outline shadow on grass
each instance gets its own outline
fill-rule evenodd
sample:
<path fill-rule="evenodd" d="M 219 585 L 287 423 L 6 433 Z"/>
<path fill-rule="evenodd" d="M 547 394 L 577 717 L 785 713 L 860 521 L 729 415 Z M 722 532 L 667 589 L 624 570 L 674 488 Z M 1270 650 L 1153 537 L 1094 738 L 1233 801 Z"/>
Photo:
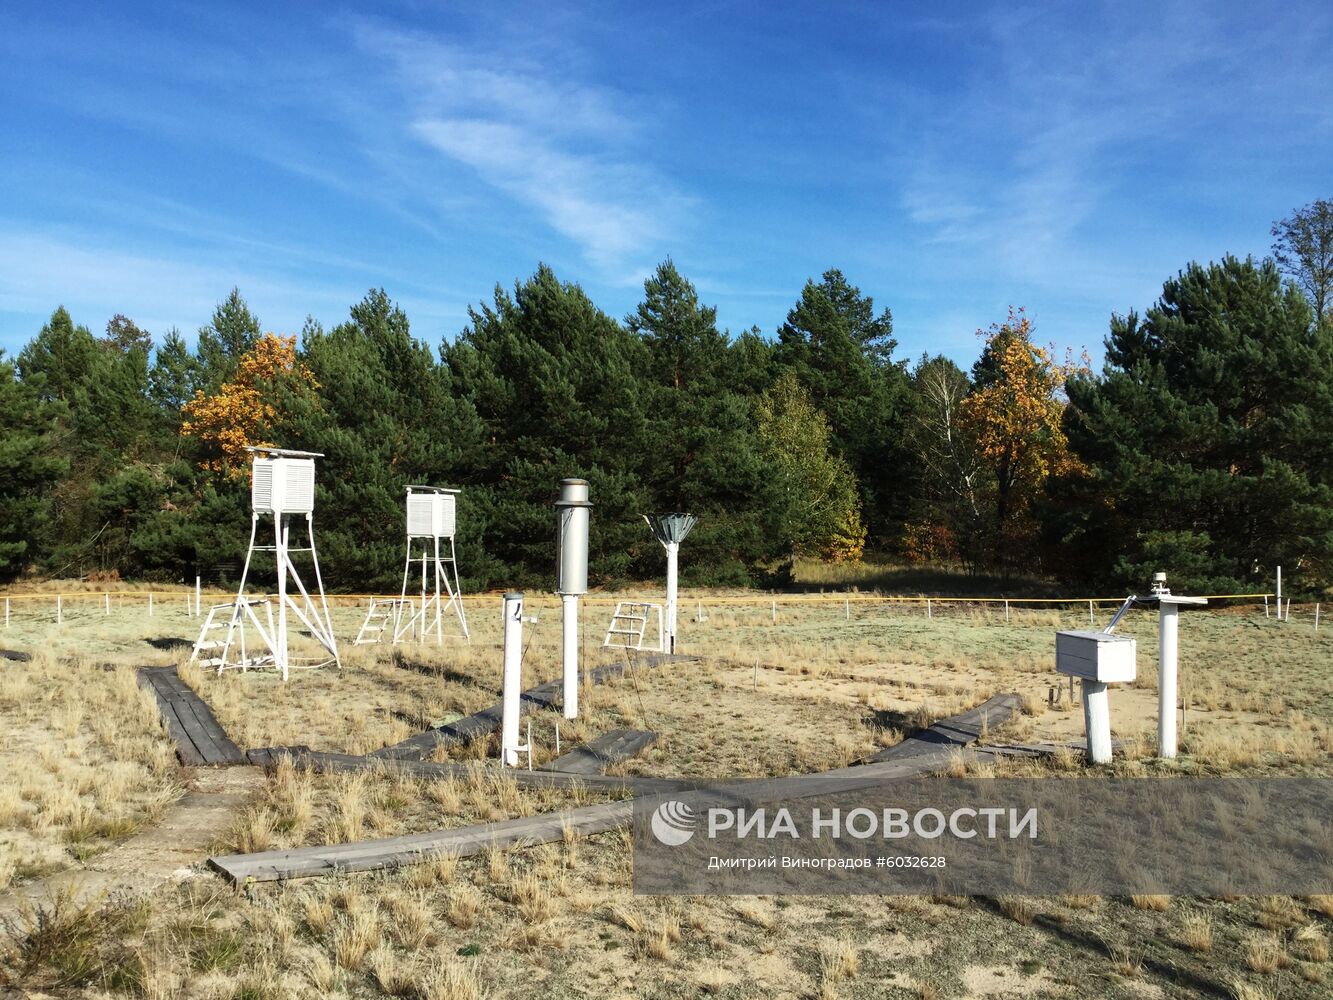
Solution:
<path fill-rule="evenodd" d="M 1150 957 L 1144 954 L 1136 954 L 1135 958 L 1143 970 L 1189 992 L 1195 996 L 1210 996 L 1231 999 L 1235 994 L 1230 987 L 1175 964 Z M 1099 937 L 1068 925 L 1046 914 L 1036 914 L 1031 925 L 1069 945 L 1108 961 L 1114 961 L 1115 957 L 1107 943 Z M 1002 910 L 997 898 L 978 896 L 973 897 L 980 906 L 1007 920 L 1012 919 Z"/>
<path fill-rule="evenodd" d="M 193 643 L 188 640 L 177 637 L 156 637 L 143 640 L 148 644 L 156 649 L 166 652 L 174 652 L 193 648 Z"/>

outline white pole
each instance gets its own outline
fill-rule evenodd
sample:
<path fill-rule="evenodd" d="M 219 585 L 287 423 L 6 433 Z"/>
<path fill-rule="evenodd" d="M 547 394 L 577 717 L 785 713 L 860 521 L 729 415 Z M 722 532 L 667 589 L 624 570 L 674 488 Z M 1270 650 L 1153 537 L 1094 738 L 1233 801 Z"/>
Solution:
<path fill-rule="evenodd" d="M 199 617 L 202 613 L 201 608 L 201 581 L 199 576 L 196 576 L 195 597 L 195 615 Z M 285 544 L 284 546 L 284 554 L 285 552 Z"/>
<path fill-rule="evenodd" d="M 1178 658 L 1178 605 L 1163 600 L 1159 606 L 1159 757 L 1164 758 L 1174 758 L 1177 754 L 1177 726 L 1176 721 Z"/>
<path fill-rule="evenodd" d="M 1004 603 L 1005 613 L 1005 618 L 1007 624 L 1010 620 L 1010 608 L 1008 599 L 1005 599 Z"/>
<path fill-rule="evenodd" d="M 1264 595 L 1264 599 L 1265 617 L 1268 618 L 1270 617 L 1269 607 L 1267 595 Z"/>
<path fill-rule="evenodd" d="M 523 592 L 511 592 L 504 595 L 503 604 L 504 649 L 503 656 L 503 680 L 501 741 L 502 763 L 506 766 L 516 767 L 518 763 L 518 741 L 521 683 Z"/>
<path fill-rule="evenodd" d="M 562 631 L 563 643 L 563 716 L 567 719 L 575 719 L 578 715 L 578 686 L 579 682 L 578 661 L 578 628 L 579 622 L 578 595 L 567 594 L 561 596 L 563 611 Z"/>
<path fill-rule="evenodd" d="M 111 610 L 110 605 L 110 598 L 109 593 L 104 593 L 104 614 L 109 615 Z"/>
<path fill-rule="evenodd" d="M 676 649 L 677 627 L 678 556 L 679 544 L 675 542 L 670 542 L 666 545 L 667 557 L 667 602 L 666 647 L 665 652 L 674 653 Z"/>
<path fill-rule="evenodd" d="M 57 624 L 61 624 L 63 621 L 63 603 L 62 596 L 58 594 L 57 597 Z"/>
<path fill-rule="evenodd" d="M 148 616 L 152 617 L 153 613 L 153 592 L 148 592 L 147 598 L 148 612 Z"/>
<path fill-rule="evenodd" d="M 1112 753 L 1108 693 L 1106 684 L 1084 679 L 1082 683 L 1088 760 L 1095 764 L 1106 764 L 1112 761 Z"/>
<path fill-rule="evenodd" d="M 1090 599 L 1088 603 L 1089 611 L 1089 615 L 1090 625 L 1095 626 L 1095 621 L 1093 603 Z"/>
<path fill-rule="evenodd" d="M 1320 604 L 1316 602 L 1314 614 L 1314 631 L 1317 632 L 1319 626 L 1320 610 Z"/>
<path fill-rule="evenodd" d="M 287 532 L 283 514 L 275 513 L 276 558 L 278 589 L 278 618 L 275 654 L 276 664 L 279 668 L 284 682 L 288 681 L 287 610 Z M 196 610 L 199 610 L 198 583 L 200 578 L 196 577 Z"/>
<path fill-rule="evenodd" d="M 928 619 L 933 618 L 933 613 L 931 599 L 927 598 L 927 605 Z"/>

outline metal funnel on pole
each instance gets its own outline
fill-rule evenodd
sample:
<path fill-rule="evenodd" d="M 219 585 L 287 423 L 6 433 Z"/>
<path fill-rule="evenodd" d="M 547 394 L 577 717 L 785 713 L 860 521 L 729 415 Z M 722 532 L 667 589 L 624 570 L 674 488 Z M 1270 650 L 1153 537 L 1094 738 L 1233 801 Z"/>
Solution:
<path fill-rule="evenodd" d="M 686 538 L 697 522 L 697 517 L 690 513 L 675 513 L 644 515 L 645 520 L 656 538 L 667 551 L 667 593 L 664 638 L 665 652 L 674 653 L 676 648 L 677 616 L 678 555 L 680 543 Z"/>

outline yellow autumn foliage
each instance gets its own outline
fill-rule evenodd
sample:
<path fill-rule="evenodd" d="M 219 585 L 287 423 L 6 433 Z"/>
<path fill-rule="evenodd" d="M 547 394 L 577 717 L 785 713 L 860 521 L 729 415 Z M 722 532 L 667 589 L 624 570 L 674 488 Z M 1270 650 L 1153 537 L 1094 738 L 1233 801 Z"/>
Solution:
<path fill-rule="evenodd" d="M 318 383 L 305 365 L 297 357 L 295 336 L 284 337 L 269 333 L 263 336 L 240 358 L 236 375 L 210 396 L 200 391 L 182 407 L 182 433 L 196 437 L 213 453 L 200 464 L 211 471 L 239 477 L 247 471 L 246 448 L 274 443 L 263 439 L 277 416 L 275 401 L 278 385 L 286 383 L 306 392 L 318 389 Z"/>

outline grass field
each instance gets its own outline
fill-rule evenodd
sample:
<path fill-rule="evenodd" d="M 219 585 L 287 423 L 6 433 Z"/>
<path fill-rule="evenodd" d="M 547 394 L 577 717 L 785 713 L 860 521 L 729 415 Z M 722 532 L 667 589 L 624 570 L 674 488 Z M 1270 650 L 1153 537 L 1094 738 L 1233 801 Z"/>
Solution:
<path fill-rule="evenodd" d="M 142 896 L 83 904 L 62 898 L 8 921 L 0 984 L 58 994 L 229 997 L 339 996 L 952 997 L 1297 997 L 1330 995 L 1328 958 L 1333 899 L 849 897 L 634 897 L 626 837 L 609 834 L 507 853 L 239 893 L 199 868 Z M 706 659 L 632 672 L 619 682 L 584 690 L 582 719 L 560 727 L 566 743 L 622 725 L 659 731 L 658 745 L 621 768 L 625 773 L 711 777 L 798 774 L 842 765 L 1002 690 L 1023 694 L 1026 713 L 1003 738 L 1070 740 L 1082 734 L 1082 713 L 1052 669 L 1054 629 L 1088 625 L 1087 605 L 1064 611 L 947 603 L 893 604 L 860 594 L 853 600 L 774 600 L 769 595 L 711 592 L 682 598 L 681 647 Z M 0 887 L 25 888 L 56 869 L 91 864 L 161 820 L 193 777 L 176 767 L 151 698 L 134 685 L 133 666 L 182 661 L 200 621 L 185 617 L 183 601 L 146 609 L 122 597 L 109 614 L 95 601 L 69 601 L 57 626 L 52 612 L 16 611 L 0 646 L 35 652 L 32 664 L 0 662 L 0 766 L 11 777 L 0 790 Z M 1139 683 L 1112 693 L 1115 734 L 1137 741 L 1112 773 L 1333 774 L 1333 638 L 1306 620 L 1280 624 L 1253 605 L 1187 613 L 1181 624 L 1182 755 L 1173 765 L 1154 760 L 1156 615 L 1134 611 L 1120 630 L 1139 639 Z M 471 646 L 344 647 L 344 669 L 297 673 L 286 686 L 271 674 L 181 670 L 241 747 L 294 744 L 361 754 L 496 701 L 499 689 L 499 597 L 470 602 Z M 316 776 L 279 766 L 213 840 L 219 852 L 334 842 L 516 817 L 594 798 L 563 792 L 527 792 L 478 768 L 467 780 L 420 782 L 374 775 Z M 525 683 L 557 676 L 560 627 L 556 600 L 532 598 Z M 615 658 L 598 648 L 610 607 L 590 602 L 583 650 L 587 666 Z M 532 716 L 537 762 L 554 755 L 555 713 Z M 362 610 L 339 606 L 334 616 L 340 638 L 354 636 Z M 496 755 L 494 742 L 459 751 L 459 760 Z M 1020 765 L 1004 764 L 981 773 L 1016 773 Z"/>

